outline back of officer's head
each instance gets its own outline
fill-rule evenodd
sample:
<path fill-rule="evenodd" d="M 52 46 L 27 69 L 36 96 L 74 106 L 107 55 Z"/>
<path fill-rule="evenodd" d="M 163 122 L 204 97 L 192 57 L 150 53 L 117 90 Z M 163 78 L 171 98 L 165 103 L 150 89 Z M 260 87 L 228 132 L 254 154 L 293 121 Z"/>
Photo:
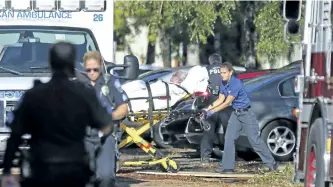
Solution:
<path fill-rule="evenodd" d="M 70 71 L 70 73 L 74 73 L 75 65 L 76 54 L 76 50 L 73 44 L 66 42 L 61 42 L 54 44 L 50 50 L 49 58 L 49 62 L 53 71 L 55 72 L 64 71 Z"/>
<path fill-rule="evenodd" d="M 219 54 L 215 53 L 211 55 L 208 60 L 209 62 L 209 64 L 218 64 L 222 63 L 222 58 Z"/>

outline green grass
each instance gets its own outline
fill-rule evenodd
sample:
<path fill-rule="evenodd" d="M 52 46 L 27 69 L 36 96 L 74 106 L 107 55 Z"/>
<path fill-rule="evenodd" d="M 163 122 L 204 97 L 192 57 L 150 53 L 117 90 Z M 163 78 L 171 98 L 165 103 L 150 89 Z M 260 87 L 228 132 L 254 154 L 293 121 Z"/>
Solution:
<path fill-rule="evenodd" d="M 255 186 L 262 187 L 260 186 L 279 187 L 297 187 L 304 186 L 304 184 L 297 184 L 293 183 L 292 178 L 293 180 L 293 165 L 290 163 L 283 168 L 284 169 L 277 171 L 279 172 L 271 173 L 267 173 L 263 175 L 257 176 L 252 179 L 251 179 L 247 182 L 250 184 L 249 187 Z"/>

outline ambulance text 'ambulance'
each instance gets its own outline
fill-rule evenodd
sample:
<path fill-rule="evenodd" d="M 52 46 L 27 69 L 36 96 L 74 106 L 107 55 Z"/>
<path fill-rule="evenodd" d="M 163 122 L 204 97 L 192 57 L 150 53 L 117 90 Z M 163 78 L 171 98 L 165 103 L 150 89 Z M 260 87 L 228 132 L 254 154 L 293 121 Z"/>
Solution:
<path fill-rule="evenodd" d="M 4 11 L 0 11 L 0 19 L 71 19 L 72 17 L 72 13 L 68 11 L 55 12 L 37 11 L 30 11 L 32 12 L 26 11 Z"/>

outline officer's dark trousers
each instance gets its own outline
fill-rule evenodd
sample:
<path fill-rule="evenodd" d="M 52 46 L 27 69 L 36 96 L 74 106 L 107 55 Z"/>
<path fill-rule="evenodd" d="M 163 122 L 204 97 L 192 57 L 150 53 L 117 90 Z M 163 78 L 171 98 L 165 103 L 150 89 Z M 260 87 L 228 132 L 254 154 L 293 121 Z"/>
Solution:
<path fill-rule="evenodd" d="M 216 137 L 215 133 L 220 121 L 219 113 L 216 113 L 207 119 L 207 121 L 211 126 L 211 127 L 208 131 L 204 131 L 201 142 L 200 146 L 201 158 L 206 157 L 204 158 L 210 157 L 213 150 L 213 147 L 214 141 Z"/>
<path fill-rule="evenodd" d="M 38 166 L 34 165 L 33 173 L 33 177 L 30 178 L 21 183 L 21 187 L 79 187 L 84 187 L 89 181 L 91 175 L 91 171 L 88 165 L 80 164 L 62 164 L 58 163 L 56 164 L 38 164 Z"/>
<path fill-rule="evenodd" d="M 232 112 L 232 113 L 229 119 L 225 137 L 224 152 L 221 165 L 223 169 L 234 169 L 235 165 L 235 142 L 239 136 L 242 129 L 246 131 L 249 142 L 254 150 L 260 157 L 265 165 L 271 166 L 275 161 L 264 141 L 260 138 L 259 133 L 259 127 L 258 122 L 255 115 L 250 108 L 250 109 L 246 111 Z"/>
<path fill-rule="evenodd" d="M 113 187 L 115 186 L 116 174 L 116 144 L 114 136 L 110 135 L 105 139 L 105 142 L 101 145 L 95 142 L 96 141 L 91 141 L 87 140 L 86 143 L 86 147 L 90 155 L 91 165 L 94 169 L 95 163 L 96 165 L 95 170 L 97 179 L 100 183 L 99 182 L 99 187 Z M 96 149 L 98 146 L 102 146 L 97 156 L 97 158 L 95 157 Z"/>
<path fill-rule="evenodd" d="M 201 158 L 206 157 L 210 157 L 213 149 L 213 144 L 214 144 L 216 128 L 217 128 L 220 120 L 219 112 L 212 115 L 212 116 L 207 119 L 207 121 L 211 126 L 210 130 L 208 131 L 204 131 L 203 136 L 201 140 L 200 149 Z M 210 95 L 205 103 L 208 105 L 212 104 L 212 103 L 218 99 L 218 96 L 212 95 L 211 96 Z"/>

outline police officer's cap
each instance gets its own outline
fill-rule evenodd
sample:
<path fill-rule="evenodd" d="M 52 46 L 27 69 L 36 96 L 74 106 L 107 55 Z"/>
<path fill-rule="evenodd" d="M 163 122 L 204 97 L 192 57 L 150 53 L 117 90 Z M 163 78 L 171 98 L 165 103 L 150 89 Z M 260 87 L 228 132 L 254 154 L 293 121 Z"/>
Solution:
<path fill-rule="evenodd" d="M 208 58 L 210 59 L 208 59 L 210 64 L 218 63 L 222 63 L 222 58 L 219 54 L 215 53 L 213 54 Z"/>
<path fill-rule="evenodd" d="M 74 70 L 75 66 L 76 52 L 76 50 L 73 44 L 66 42 L 61 42 L 54 44 L 50 50 L 49 59 L 51 67 L 54 70 L 62 70 L 67 69 Z"/>

